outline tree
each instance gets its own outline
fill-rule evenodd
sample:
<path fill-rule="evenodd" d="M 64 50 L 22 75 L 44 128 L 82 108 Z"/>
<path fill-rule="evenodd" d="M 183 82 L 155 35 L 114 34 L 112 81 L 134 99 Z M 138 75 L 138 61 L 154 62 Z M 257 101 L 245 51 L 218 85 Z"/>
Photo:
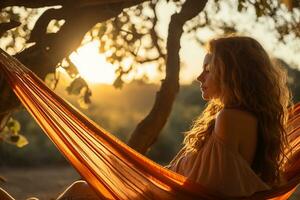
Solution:
<path fill-rule="evenodd" d="M 210 18 L 211 13 L 204 9 L 208 3 L 214 8 L 215 13 L 219 12 L 222 3 L 232 4 L 239 12 L 244 13 L 251 9 L 255 10 L 256 19 L 267 18 L 276 22 L 275 30 L 277 31 L 279 41 L 284 42 L 287 35 L 300 36 L 298 14 L 300 4 L 297 0 L 270 1 L 266 0 L 253 1 L 249 0 L 238 0 L 234 1 L 216 0 L 208 2 L 208 0 L 172 0 L 179 11 L 172 15 L 168 31 L 168 37 L 165 42 L 157 33 L 156 29 L 157 18 L 156 7 L 163 1 L 172 2 L 168 0 L 87 0 L 68 1 L 56 0 L 47 2 L 39 0 L 31 1 L 19 0 L 15 1 L 9 0 L 1 0 L 0 7 L 3 11 L 2 17 L 6 23 L 0 26 L 0 33 L 3 33 L 3 37 L 11 37 L 13 41 L 21 36 L 24 50 L 16 53 L 14 42 L 8 45 L 6 49 L 15 52 L 14 56 L 36 73 L 39 77 L 44 78 L 48 74 L 55 71 L 55 67 L 62 66 L 73 78 L 77 73 L 73 63 L 68 59 L 68 55 L 81 45 L 84 34 L 89 33 L 91 39 L 96 38 L 101 41 L 101 51 L 111 50 L 111 54 L 107 56 L 107 60 L 118 66 L 117 75 L 114 85 L 119 88 L 123 85 L 122 77 L 135 68 L 147 62 L 155 62 L 160 70 L 165 69 L 165 77 L 161 84 L 161 89 L 157 92 L 155 102 L 150 113 L 138 124 L 127 144 L 143 154 L 154 143 L 167 120 L 172 108 L 173 103 L 179 90 L 179 76 L 180 64 L 179 51 L 181 47 L 180 40 L 183 34 L 189 34 L 202 44 L 206 41 L 196 36 L 196 31 L 204 27 L 208 27 L 219 34 L 237 31 L 236 25 L 221 20 L 217 22 Z M 13 94 L 2 76 L 1 81 L 0 114 L 0 118 L 3 122 L 11 112 L 19 106 L 19 102 Z M 80 78 L 75 78 L 68 90 L 72 93 L 78 93 L 83 87 L 85 92 L 80 97 L 87 103 L 91 94 L 85 81 Z M 38 12 L 35 8 L 44 8 L 45 10 L 36 22 L 31 30 L 29 22 L 32 16 Z M 131 57 L 133 61 L 128 69 L 121 63 L 125 57 Z M 21 25 L 11 32 L 4 32 L 8 29 L 19 25 L 14 21 L 22 21 Z M 18 13 L 16 8 L 22 9 L 28 14 L 22 18 Z M 56 27 L 57 31 L 49 32 L 49 26 Z M 143 40 L 151 41 L 146 44 L 140 45 Z M 282 6 L 283 2 L 287 7 Z"/>

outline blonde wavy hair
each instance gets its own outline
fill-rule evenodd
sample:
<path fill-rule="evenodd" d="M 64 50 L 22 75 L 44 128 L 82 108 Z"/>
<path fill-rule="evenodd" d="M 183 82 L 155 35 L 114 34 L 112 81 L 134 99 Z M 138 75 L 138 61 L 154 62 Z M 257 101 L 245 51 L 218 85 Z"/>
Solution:
<path fill-rule="evenodd" d="M 258 121 L 258 133 L 256 153 L 251 167 L 262 180 L 272 186 L 279 184 L 281 177 L 281 172 L 283 164 L 284 150 L 288 145 L 286 131 L 286 125 L 288 114 L 288 107 L 290 103 L 290 93 L 287 84 L 287 78 L 286 71 L 272 61 L 262 46 L 253 38 L 241 36 L 228 36 L 209 41 L 208 46 L 208 53 L 211 54 L 210 69 L 220 88 L 221 94 L 220 100 L 215 99 L 209 101 L 202 114 L 194 121 L 190 130 L 185 133 L 184 146 L 188 152 L 199 150 L 211 133 L 214 127 L 216 115 L 225 106 L 223 102 L 227 102 L 226 106 L 231 106 L 241 108 L 250 112 L 255 115 Z"/>

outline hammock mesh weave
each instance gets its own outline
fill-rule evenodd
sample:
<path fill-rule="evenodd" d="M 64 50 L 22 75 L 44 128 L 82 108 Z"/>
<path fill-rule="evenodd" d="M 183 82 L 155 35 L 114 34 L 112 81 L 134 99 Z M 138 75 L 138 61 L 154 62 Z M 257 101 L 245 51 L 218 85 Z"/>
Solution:
<path fill-rule="evenodd" d="M 62 99 L 46 86 L 37 76 L 18 61 L 0 49 L 0 71 L 6 78 L 12 89 L 28 111 L 38 123 L 47 135 L 61 152 L 95 191 L 100 199 L 123 200 L 132 200 L 136 199 L 141 200 L 176 199 L 185 200 L 198 199 L 196 200 L 229 199 L 220 195 L 215 192 L 208 189 L 203 185 L 189 181 L 185 177 L 166 169 L 140 154 L 94 123 L 76 109 Z M 230 199 L 270 199 L 275 200 L 288 199 L 300 181 L 300 136 L 300 104 L 295 106 L 290 115 L 289 124 L 289 141 L 292 147 L 293 152 L 289 162 L 286 165 L 285 175 L 287 178 L 288 182 L 276 188 L 266 191 L 258 192 L 249 197 L 231 198 Z"/>

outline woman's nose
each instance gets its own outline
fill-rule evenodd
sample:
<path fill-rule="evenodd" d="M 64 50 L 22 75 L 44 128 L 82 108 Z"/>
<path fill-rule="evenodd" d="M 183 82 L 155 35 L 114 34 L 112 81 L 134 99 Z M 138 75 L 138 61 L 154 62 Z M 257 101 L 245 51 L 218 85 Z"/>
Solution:
<path fill-rule="evenodd" d="M 200 82 L 201 81 L 200 77 L 201 79 L 201 75 L 199 75 L 196 80 Z"/>
<path fill-rule="evenodd" d="M 203 77 L 204 79 L 203 74 L 202 72 L 197 78 L 197 79 L 199 82 L 203 82 Z"/>

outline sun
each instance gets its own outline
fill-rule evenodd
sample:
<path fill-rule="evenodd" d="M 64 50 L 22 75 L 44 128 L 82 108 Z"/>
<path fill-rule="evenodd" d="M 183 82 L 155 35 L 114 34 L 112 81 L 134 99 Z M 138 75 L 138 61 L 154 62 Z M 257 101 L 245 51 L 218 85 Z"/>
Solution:
<path fill-rule="evenodd" d="M 69 57 L 74 64 L 77 68 L 79 72 L 79 73 L 87 82 L 94 83 L 111 84 L 114 82 L 115 78 L 115 69 L 112 64 L 108 63 L 105 58 L 105 56 L 99 53 L 99 45 L 100 45 L 99 41 L 95 40 L 84 45 L 76 50 L 76 52 L 73 52 Z"/>

